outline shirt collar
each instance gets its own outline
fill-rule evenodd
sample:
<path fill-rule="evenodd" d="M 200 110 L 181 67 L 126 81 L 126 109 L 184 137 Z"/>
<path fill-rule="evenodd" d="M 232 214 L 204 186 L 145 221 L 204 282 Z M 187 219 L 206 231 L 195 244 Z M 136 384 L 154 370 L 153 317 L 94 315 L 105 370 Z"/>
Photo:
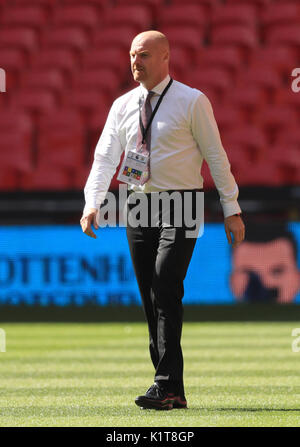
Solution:
<path fill-rule="evenodd" d="M 158 95 L 161 95 L 163 91 L 168 84 L 170 80 L 170 78 L 169 74 L 164 78 L 165 79 L 151 89 L 151 91 Z M 140 86 L 142 93 L 142 94 L 145 98 L 149 92 L 148 91 L 141 83 Z"/>

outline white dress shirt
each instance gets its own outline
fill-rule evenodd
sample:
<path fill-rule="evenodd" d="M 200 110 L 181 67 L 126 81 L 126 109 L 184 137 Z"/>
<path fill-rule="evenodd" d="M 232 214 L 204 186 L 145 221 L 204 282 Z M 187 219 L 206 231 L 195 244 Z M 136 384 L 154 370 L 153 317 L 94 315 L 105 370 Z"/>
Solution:
<path fill-rule="evenodd" d="M 241 212 L 237 199 L 239 190 L 231 171 L 229 162 L 221 141 L 211 104 L 206 96 L 200 91 L 174 80 L 162 101 L 151 125 L 151 147 L 150 158 L 151 178 L 142 186 L 130 185 L 131 189 L 147 193 L 156 191 L 197 189 L 203 187 L 203 179 L 200 173 L 203 158 L 207 162 L 219 195 L 225 217 Z M 96 147 L 93 165 L 84 190 L 86 203 L 85 208 L 99 208 L 104 200 L 112 178 L 119 164 L 120 158 L 125 149 L 125 156 L 129 150 L 136 150 L 136 144 L 139 121 L 139 98 L 146 98 L 148 91 L 141 85 L 114 100 L 104 128 Z M 162 82 L 152 89 L 155 93 L 151 100 L 152 111 L 170 79 L 168 75 Z"/>

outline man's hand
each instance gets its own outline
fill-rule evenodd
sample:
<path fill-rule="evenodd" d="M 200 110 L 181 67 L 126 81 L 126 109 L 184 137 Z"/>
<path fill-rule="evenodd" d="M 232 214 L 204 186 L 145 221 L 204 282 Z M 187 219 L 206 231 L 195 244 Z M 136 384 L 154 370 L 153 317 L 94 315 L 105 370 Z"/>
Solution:
<path fill-rule="evenodd" d="M 89 236 L 96 239 L 97 237 L 93 231 L 91 226 L 93 223 L 94 228 L 97 230 L 99 227 L 96 220 L 97 210 L 98 209 L 93 208 L 89 208 L 83 215 L 80 221 L 81 226 L 84 233 Z"/>
<path fill-rule="evenodd" d="M 234 216 L 229 216 L 224 219 L 224 222 L 225 230 L 228 241 L 229 244 L 233 244 L 234 249 L 236 247 L 244 240 L 245 236 L 245 226 L 241 217 L 233 215 Z M 232 239 L 231 232 L 233 235 L 233 241 Z"/>

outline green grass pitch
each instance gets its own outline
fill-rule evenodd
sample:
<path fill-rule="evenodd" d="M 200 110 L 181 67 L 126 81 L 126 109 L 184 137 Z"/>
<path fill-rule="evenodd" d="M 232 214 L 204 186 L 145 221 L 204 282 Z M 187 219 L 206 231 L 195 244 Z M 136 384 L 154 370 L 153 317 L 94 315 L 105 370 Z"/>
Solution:
<path fill-rule="evenodd" d="M 0 426 L 22 427 L 37 426 L 63 427 L 68 426 L 135 427 L 143 426 L 162 427 L 217 427 L 300 426 L 300 352 L 292 352 L 292 330 L 300 325 L 294 322 L 258 323 L 192 323 L 184 322 L 182 342 L 185 362 L 185 385 L 189 409 L 166 411 L 142 410 L 133 403 L 136 396 L 143 393 L 153 382 L 153 370 L 148 351 L 148 335 L 145 323 L 101 323 L 97 324 L 33 323 L 0 323 L 6 334 L 6 352 L 0 352 Z"/>

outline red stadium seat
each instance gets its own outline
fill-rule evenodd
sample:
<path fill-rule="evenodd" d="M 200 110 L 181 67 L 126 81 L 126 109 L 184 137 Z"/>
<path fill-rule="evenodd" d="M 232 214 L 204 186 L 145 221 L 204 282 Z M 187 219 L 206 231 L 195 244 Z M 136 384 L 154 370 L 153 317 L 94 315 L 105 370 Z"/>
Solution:
<path fill-rule="evenodd" d="M 275 0 L 277 4 L 278 3 L 285 3 L 288 1 L 286 0 Z M 289 3 L 299 3 L 299 0 L 288 0 Z"/>
<path fill-rule="evenodd" d="M 293 127 L 289 126 L 279 131 L 277 136 L 276 143 L 277 145 L 280 144 L 284 147 L 285 144 L 297 147 L 300 149 L 300 129 L 297 125 Z"/>
<path fill-rule="evenodd" d="M 150 9 L 154 17 L 158 16 L 161 10 L 161 8 L 164 4 L 166 0 L 143 0 L 142 4 Z M 118 5 L 126 6 L 141 5 L 141 1 L 139 0 L 115 0 L 115 4 Z"/>
<path fill-rule="evenodd" d="M 15 108 L 7 109 L 0 109 L 0 145 L 1 149 L 0 154 L 0 162 L 1 170 L 6 169 L 18 170 L 18 171 L 23 172 L 30 171 L 33 165 L 32 150 L 33 127 L 31 118 L 26 114 L 21 112 L 19 107 Z"/>
<path fill-rule="evenodd" d="M 23 26 L 33 28 L 40 29 L 46 25 L 49 20 L 49 15 L 47 10 L 42 6 L 35 6 L 31 5 L 26 7 L 22 6 L 12 6 L 4 8 L 3 12 L 0 17 L 0 23 L 5 26 Z"/>
<path fill-rule="evenodd" d="M 294 167 L 300 169 L 299 145 L 295 144 L 283 142 L 282 143 L 278 142 L 277 144 L 272 145 L 272 149 L 269 153 L 269 158 L 276 161 L 281 165 L 285 165 Z"/>
<path fill-rule="evenodd" d="M 128 73 L 129 67 L 129 51 L 119 47 L 114 47 L 106 46 L 102 49 L 95 49 L 93 48 L 85 54 L 82 63 L 83 68 L 93 68 L 110 69 L 115 70 L 123 76 L 124 74 Z"/>
<path fill-rule="evenodd" d="M 131 26 L 120 26 L 116 28 L 108 28 L 96 30 L 93 35 L 93 42 L 95 47 L 100 49 L 99 51 L 107 45 L 111 46 L 115 46 L 123 48 L 129 53 L 130 46 L 132 41 L 136 34 L 135 28 Z"/>
<path fill-rule="evenodd" d="M 291 73 L 291 67 L 296 66 L 297 56 L 297 52 L 292 48 L 284 46 L 279 46 L 275 45 L 270 47 L 263 47 L 256 49 L 251 56 L 249 62 L 251 66 L 267 65 L 277 70 L 281 74 L 286 76 L 286 75 Z"/>
<path fill-rule="evenodd" d="M 49 69 L 54 67 L 58 69 L 63 70 L 65 74 L 69 74 L 76 71 L 79 65 L 79 60 L 71 49 L 65 48 L 42 48 L 38 53 L 33 56 L 32 61 L 32 66 L 35 68 L 45 68 Z"/>
<path fill-rule="evenodd" d="M 227 93 L 225 100 L 228 103 L 239 106 L 244 110 L 250 112 L 254 111 L 258 109 L 268 102 L 268 97 L 266 92 L 261 86 L 255 85 L 249 85 L 243 84 L 245 85 L 236 85 L 235 88 L 228 92 Z"/>
<path fill-rule="evenodd" d="M 280 45 L 278 44 L 296 46 L 298 49 L 300 45 L 300 38 L 299 25 L 279 25 L 266 32 L 266 44 L 272 44 Z"/>
<path fill-rule="evenodd" d="M 109 105 L 103 106 L 94 111 L 89 120 L 87 124 L 89 135 L 89 152 L 87 160 L 90 165 L 93 160 L 95 148 L 100 136 L 106 122 L 109 111 Z"/>
<path fill-rule="evenodd" d="M 228 144 L 225 147 L 231 167 L 231 170 L 239 186 L 278 186 L 282 185 L 284 181 L 284 177 L 281 173 L 277 165 L 270 160 L 267 154 L 267 146 L 265 153 L 261 155 L 260 159 L 253 161 L 247 146 L 244 146 L 242 141 Z"/>
<path fill-rule="evenodd" d="M 1 68 L 5 70 L 6 76 L 6 91 L 11 92 L 15 91 L 19 83 L 20 79 L 22 75 L 22 71 L 24 70 L 28 63 L 28 59 L 23 51 L 19 49 L 15 48 L 10 48 L 6 49 L 1 47 L 0 52 L 0 64 Z"/>
<path fill-rule="evenodd" d="M 211 20 L 212 26 L 227 25 L 242 25 L 254 27 L 257 22 L 257 18 L 256 9 L 254 5 L 246 4 L 236 4 L 234 5 L 226 4 L 218 7 L 214 9 L 212 13 Z"/>
<path fill-rule="evenodd" d="M 88 119 L 88 114 L 94 112 L 102 107 L 107 108 L 108 104 L 107 96 L 104 92 L 99 90 L 99 88 L 91 88 L 87 90 L 83 90 L 81 87 L 77 89 L 73 89 L 65 94 L 63 99 L 63 103 L 65 106 L 74 107 L 78 108 L 82 114 L 83 117 Z"/>
<path fill-rule="evenodd" d="M 111 5 L 109 1 L 107 0 L 84 0 L 84 3 L 89 5 L 102 8 L 105 7 L 110 7 Z M 83 1 L 81 0 L 61 0 L 60 3 L 64 5 L 78 5 L 82 6 Z"/>
<path fill-rule="evenodd" d="M 136 33 L 144 31 L 152 28 L 152 15 L 147 7 L 142 6 L 140 2 L 140 4 L 136 6 L 116 6 L 113 8 L 107 9 L 105 16 L 105 22 L 107 27 L 129 26 L 135 28 Z"/>
<path fill-rule="evenodd" d="M 220 1 L 218 0 L 186 0 L 185 3 L 186 7 L 188 5 L 200 5 L 206 8 L 207 13 L 210 13 L 214 8 L 219 7 L 220 3 Z M 172 4 L 174 5 L 178 4 L 182 5 L 182 0 L 172 0 Z"/>
<path fill-rule="evenodd" d="M 273 0 L 228 0 L 225 2 L 229 5 L 239 5 L 244 4 L 252 6 L 254 5 L 257 9 L 258 12 L 261 12 L 265 7 L 273 2 Z"/>
<path fill-rule="evenodd" d="M 211 33 L 211 40 L 212 44 L 217 45 L 225 46 L 226 45 L 236 46 L 244 50 L 245 53 L 248 54 L 250 49 L 251 50 L 258 46 L 258 37 L 256 32 L 253 28 L 239 25 L 222 25 L 214 28 Z"/>
<path fill-rule="evenodd" d="M 276 70 L 269 66 L 269 64 L 260 64 L 257 66 L 252 66 L 245 69 L 240 73 L 240 84 L 246 86 L 253 85 L 257 85 L 269 90 L 271 89 L 272 91 L 278 88 L 282 85 L 281 77 Z"/>
<path fill-rule="evenodd" d="M 100 14 L 98 9 L 90 5 L 77 5 L 64 6 L 56 7 L 55 10 L 53 20 L 54 25 L 59 26 L 77 26 L 84 27 L 89 29 L 97 26 L 103 23 L 103 19 Z"/>
<path fill-rule="evenodd" d="M 284 183 L 288 185 L 299 184 L 300 177 L 299 173 L 300 171 L 300 167 L 299 146 L 298 146 L 284 142 L 283 144 L 277 144 L 273 145 L 268 158 L 277 166 L 281 173 L 281 175 L 284 179 Z"/>
<path fill-rule="evenodd" d="M 55 166 L 74 169 L 82 165 L 85 161 L 84 145 L 85 143 L 85 129 L 80 114 L 72 109 L 59 109 L 50 114 L 44 115 L 40 121 L 39 129 L 38 148 L 38 164 L 40 167 L 44 166 L 46 171 L 50 166 L 55 167 Z"/>
<path fill-rule="evenodd" d="M 203 68 L 201 67 L 192 71 L 192 73 L 187 76 L 185 80 L 187 84 L 202 91 L 205 91 L 205 88 L 214 89 L 218 95 L 224 95 L 225 92 L 233 87 L 233 80 L 226 70 L 217 68 Z"/>
<path fill-rule="evenodd" d="M 38 113 L 38 114 L 50 111 L 58 107 L 58 103 L 57 99 L 53 93 L 46 89 L 37 89 L 33 90 L 31 89 L 25 88 L 13 94 L 11 101 L 11 105 L 21 110 L 25 110 L 32 113 Z"/>
<path fill-rule="evenodd" d="M 196 67 L 205 67 L 220 68 L 228 70 L 233 76 L 239 70 L 243 63 L 243 59 L 240 52 L 238 48 L 234 47 L 227 46 L 223 47 L 217 46 L 210 46 L 203 48 L 203 50 L 197 54 L 196 59 Z"/>
<path fill-rule="evenodd" d="M 9 191 L 14 191 L 18 189 L 18 180 L 19 176 L 17 170 L 13 169 L 8 169 L 7 167 L 3 166 L 4 167 L 0 167 L 0 191 L 4 192 Z"/>
<path fill-rule="evenodd" d="M 243 146 L 247 151 L 251 161 L 257 161 L 261 159 L 264 155 L 266 151 L 267 147 L 267 141 L 264 132 L 256 126 L 247 125 L 243 126 L 240 125 L 235 129 L 228 130 L 222 134 L 222 139 L 225 147 L 228 147 L 232 144 L 236 146 L 239 145 Z"/>
<path fill-rule="evenodd" d="M 181 27 L 179 28 L 175 26 L 166 26 L 161 28 L 161 32 L 163 32 L 169 40 L 171 48 L 174 46 L 186 48 L 185 49 L 190 52 L 191 57 L 194 57 L 201 48 L 203 43 L 204 37 L 204 33 L 203 29 L 198 29 L 187 27 Z"/>
<path fill-rule="evenodd" d="M 30 6 L 35 6 L 38 4 L 43 6 L 50 7 L 54 6 L 57 2 L 57 0 L 13 0 L 14 5 Z"/>
<path fill-rule="evenodd" d="M 296 24 L 300 25 L 300 5 L 293 2 L 287 1 L 283 3 L 273 3 L 268 6 L 260 17 L 263 26 L 269 30 L 278 25 L 294 25 Z"/>
<path fill-rule="evenodd" d="M 173 73 L 178 73 L 179 78 L 180 77 L 184 75 L 188 66 L 192 63 L 190 55 L 191 54 L 182 47 L 172 46 L 170 50 L 171 55 L 170 56 L 170 72 Z M 176 78 L 176 74 L 174 77 Z"/>
<path fill-rule="evenodd" d="M 0 48 L 8 49 L 9 48 L 17 48 L 21 49 L 29 54 L 29 53 L 37 50 L 39 45 L 38 37 L 37 32 L 30 28 L 20 27 L 13 27 L 15 28 L 0 29 Z"/>
<path fill-rule="evenodd" d="M 37 68 L 30 70 L 23 74 L 21 81 L 21 86 L 26 88 L 30 88 L 33 90 L 37 88 L 44 88 L 55 93 L 61 92 L 66 86 L 64 77 L 60 70 L 54 68 Z"/>
<path fill-rule="evenodd" d="M 275 103 L 279 105 L 288 105 L 293 107 L 300 112 L 300 92 L 297 93 L 293 92 L 291 88 L 283 88 L 277 90 L 274 95 Z M 299 80 L 298 85 L 300 88 L 300 82 Z"/>
<path fill-rule="evenodd" d="M 200 5 L 193 4 L 173 5 L 172 4 L 160 9 L 159 14 L 157 18 L 158 27 L 165 26 L 177 26 L 202 27 L 206 26 L 208 23 L 208 19 L 206 11 L 205 13 L 205 8 Z"/>
<path fill-rule="evenodd" d="M 248 178 L 247 171 L 252 165 L 251 158 L 248 153 L 247 147 L 244 147 L 242 143 L 231 143 L 224 146 L 230 165 L 232 174 L 233 174 L 239 186 L 243 186 L 248 183 Z M 246 172 L 246 176 L 241 174 Z"/>
<path fill-rule="evenodd" d="M 37 168 L 33 169 L 30 173 L 22 175 L 20 181 L 20 185 L 23 190 L 32 191 L 36 190 L 41 191 L 70 190 L 73 189 L 73 174 L 71 174 L 66 170 L 62 168 L 57 167 L 52 167 L 38 166 Z"/>
<path fill-rule="evenodd" d="M 279 186 L 283 185 L 285 180 L 283 175 L 280 171 L 279 167 L 274 163 L 269 163 L 271 162 L 267 159 L 258 162 L 245 164 L 243 167 L 241 164 L 235 174 L 236 180 L 239 186 Z"/>
<path fill-rule="evenodd" d="M 92 164 L 87 165 L 89 166 L 78 166 L 78 167 L 75 174 L 73 178 L 73 188 L 77 190 L 83 190 L 89 175 L 92 165 Z"/>
<path fill-rule="evenodd" d="M 251 162 L 251 159 L 246 148 L 240 143 L 238 144 L 234 143 L 230 143 L 224 147 L 233 172 L 234 174 L 238 171 L 240 167 L 244 167 L 245 166 Z M 222 135 L 221 133 L 221 137 L 222 139 Z"/>
<path fill-rule="evenodd" d="M 43 46 L 47 47 L 66 48 L 73 49 L 77 51 L 82 51 L 86 49 L 89 44 L 89 40 L 85 31 L 79 27 L 61 27 L 57 28 L 50 29 L 46 30 L 45 34 L 42 38 L 42 42 Z"/>
<path fill-rule="evenodd" d="M 15 70 L 17 71 L 23 69 L 27 64 L 27 59 L 23 51 L 19 49 L 15 48 L 10 48 L 6 49 L 1 47 L 0 52 L 0 60 L 1 68 L 5 69 L 6 70 Z"/>
<path fill-rule="evenodd" d="M 278 133 L 282 130 L 290 126 L 296 125 L 298 121 L 298 115 L 294 109 L 288 106 L 284 107 L 280 105 L 270 104 L 260 109 L 257 115 L 257 120 L 261 127 L 269 133 L 273 140 Z"/>
<path fill-rule="evenodd" d="M 223 129 L 224 130 L 235 128 L 238 126 L 245 124 L 245 117 L 243 113 L 240 108 L 229 103 L 224 104 L 218 104 L 214 109 L 214 114 L 219 128 L 222 134 Z"/>
<path fill-rule="evenodd" d="M 101 90 L 109 95 L 116 95 L 120 86 L 122 78 L 117 74 L 119 73 L 114 70 L 106 68 L 92 68 L 90 69 L 86 69 L 79 72 L 75 75 L 72 81 L 72 85 L 76 88 L 81 88 L 85 90 L 89 88 L 98 88 L 101 92 Z"/>

